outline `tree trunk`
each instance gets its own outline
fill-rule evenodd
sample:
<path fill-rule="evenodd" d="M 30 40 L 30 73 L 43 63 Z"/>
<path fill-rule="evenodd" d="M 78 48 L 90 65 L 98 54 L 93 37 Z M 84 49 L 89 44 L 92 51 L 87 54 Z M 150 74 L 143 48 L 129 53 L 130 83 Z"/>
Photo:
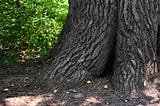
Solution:
<path fill-rule="evenodd" d="M 70 21 L 72 24 L 69 30 L 70 31 L 65 31 L 68 30 L 65 26 L 63 32 L 68 32 L 66 33 L 62 33 L 61 37 L 62 36 L 65 36 L 65 38 L 61 45 L 62 45 L 57 57 L 55 59 L 52 63 L 52 64 L 46 76 L 46 78 L 50 78 L 59 79 L 60 85 L 62 85 L 65 87 L 70 87 L 78 84 L 82 84 L 85 80 L 92 78 L 94 76 L 99 76 L 104 71 L 106 63 L 109 59 L 114 44 L 113 43 L 117 29 L 117 8 L 115 0 L 107 0 L 109 1 L 103 0 L 96 1 L 94 0 L 74 0 L 74 5 L 71 13 L 72 17 L 66 21 L 66 25 L 69 25 Z"/>
<path fill-rule="evenodd" d="M 64 45 L 65 43 L 63 42 L 65 42 L 67 37 L 70 36 L 69 33 L 71 30 L 73 26 L 73 23 L 74 25 L 72 18 L 73 20 L 75 13 L 74 15 L 73 11 L 75 7 L 75 0 L 69 0 L 69 12 L 67 16 L 66 21 L 61 32 L 59 36 L 59 40 L 58 41 L 54 46 L 50 52 L 49 54 L 49 58 L 53 58 L 57 56 L 61 51 L 62 47 L 66 45 Z"/>
<path fill-rule="evenodd" d="M 158 57 L 157 55 L 158 59 L 158 72 L 160 72 L 160 10 L 159 8 L 158 11 L 158 26 L 157 39 L 157 51 Z M 160 1 L 158 1 L 158 5 L 160 9 L 160 2 Z"/>
<path fill-rule="evenodd" d="M 119 5 L 119 14 L 118 18 L 119 18 L 118 32 L 116 42 L 117 42 L 116 49 L 116 58 L 114 67 L 114 71 L 113 84 L 116 89 L 123 93 L 130 93 L 133 91 L 138 91 L 146 84 L 149 77 L 157 72 L 157 20 L 158 0 L 151 1 L 149 0 L 131 0 L 127 1 L 123 0 L 120 0 Z"/>
<path fill-rule="evenodd" d="M 157 36 L 158 4 L 158 0 L 152 0 L 154 1 L 146 0 L 69 0 L 70 7 L 68 16 L 62 32 L 60 35 L 60 39 L 57 44 L 52 50 L 51 55 L 52 53 L 55 59 L 51 64 L 45 77 L 50 80 L 59 81 L 53 83 L 61 87 L 72 87 L 76 85 L 83 84 L 87 80 L 100 76 L 105 73 L 107 73 L 106 68 L 110 67 L 114 64 L 113 70 L 114 74 L 112 79 L 112 83 L 115 89 L 123 93 L 130 93 L 133 91 L 139 91 L 144 85 L 148 79 L 150 75 L 157 73 Z"/>

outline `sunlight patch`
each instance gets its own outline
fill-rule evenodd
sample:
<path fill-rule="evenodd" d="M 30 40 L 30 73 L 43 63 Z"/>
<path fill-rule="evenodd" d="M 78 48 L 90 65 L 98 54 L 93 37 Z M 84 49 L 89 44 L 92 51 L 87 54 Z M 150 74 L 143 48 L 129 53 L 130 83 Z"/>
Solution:
<path fill-rule="evenodd" d="M 21 96 L 17 97 L 7 98 L 4 100 L 6 106 L 38 106 L 42 103 L 46 101 L 50 100 L 53 95 L 51 94 L 42 94 L 44 95 L 32 96 Z"/>

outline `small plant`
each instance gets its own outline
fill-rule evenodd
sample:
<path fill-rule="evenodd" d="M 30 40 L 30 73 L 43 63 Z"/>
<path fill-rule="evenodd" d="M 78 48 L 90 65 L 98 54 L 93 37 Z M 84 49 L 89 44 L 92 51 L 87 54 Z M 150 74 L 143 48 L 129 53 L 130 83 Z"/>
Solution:
<path fill-rule="evenodd" d="M 13 57 L 15 58 L 15 62 L 16 60 L 22 57 L 35 55 L 39 55 L 40 58 L 43 59 L 43 56 L 47 54 L 50 48 L 53 47 L 57 40 L 60 32 L 65 21 L 68 10 L 68 4 L 67 0 L 0 0 L 0 53 L 0 64 L 3 63 L 8 63 L 4 61 L 10 61 L 10 56 L 14 61 Z"/>

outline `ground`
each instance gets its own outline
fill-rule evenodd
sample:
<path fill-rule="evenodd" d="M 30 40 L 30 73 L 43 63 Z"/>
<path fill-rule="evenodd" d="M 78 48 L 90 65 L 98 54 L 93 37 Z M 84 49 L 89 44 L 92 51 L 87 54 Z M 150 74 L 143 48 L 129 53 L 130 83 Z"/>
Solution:
<path fill-rule="evenodd" d="M 130 96 L 121 95 L 113 90 L 110 84 L 109 78 L 102 78 L 96 79 L 92 81 L 87 81 L 86 84 L 80 87 L 75 88 L 66 90 L 62 90 L 60 91 L 56 89 L 52 90 L 46 88 L 49 88 L 45 85 L 52 85 L 41 80 L 39 76 L 40 76 L 47 66 L 45 62 L 33 62 L 27 61 L 29 62 L 18 63 L 11 65 L 0 66 L 0 106 L 160 106 L 160 75 L 155 76 L 150 82 L 147 86 L 142 92 L 141 94 L 137 95 L 138 94 L 133 94 Z"/>

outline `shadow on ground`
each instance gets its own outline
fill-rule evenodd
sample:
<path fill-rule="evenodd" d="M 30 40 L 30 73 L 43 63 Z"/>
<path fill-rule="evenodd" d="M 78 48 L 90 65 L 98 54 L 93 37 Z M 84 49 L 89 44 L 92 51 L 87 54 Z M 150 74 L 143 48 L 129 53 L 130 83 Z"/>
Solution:
<path fill-rule="evenodd" d="M 90 81 L 86 82 L 86 84 L 80 87 L 67 90 L 59 91 L 56 89 L 51 90 L 47 89 L 46 82 L 40 81 L 39 77 L 43 69 L 42 64 L 40 63 L 25 63 L 23 64 L 17 64 L 9 66 L 2 66 L 0 69 L 0 106 L 159 106 L 160 104 L 160 75 L 155 76 L 157 77 L 152 78 L 150 82 L 146 88 L 142 92 L 142 94 L 136 95 L 131 95 L 130 97 L 118 94 L 110 87 L 110 84 L 109 79 L 105 78 L 95 79 L 94 81 Z"/>

